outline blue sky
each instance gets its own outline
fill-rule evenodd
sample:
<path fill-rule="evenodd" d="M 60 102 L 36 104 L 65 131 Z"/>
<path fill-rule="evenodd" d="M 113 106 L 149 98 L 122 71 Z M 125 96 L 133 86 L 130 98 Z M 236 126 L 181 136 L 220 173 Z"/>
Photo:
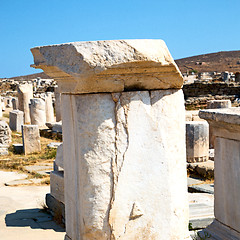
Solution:
<path fill-rule="evenodd" d="M 166 43 L 172 55 L 175 59 L 212 52 L 234 50 L 240 50 L 240 20 L 239 16 L 240 0 L 163 0 L 150 0 L 146 1 L 140 0 L 85 0 L 43 0 L 39 1 L 31 0 L 0 0 L 0 77 L 12 77 L 40 72 L 30 67 L 33 62 L 33 58 L 29 49 L 36 46 L 64 43 L 66 42 L 100 40 L 121 39 L 163 39 Z"/>

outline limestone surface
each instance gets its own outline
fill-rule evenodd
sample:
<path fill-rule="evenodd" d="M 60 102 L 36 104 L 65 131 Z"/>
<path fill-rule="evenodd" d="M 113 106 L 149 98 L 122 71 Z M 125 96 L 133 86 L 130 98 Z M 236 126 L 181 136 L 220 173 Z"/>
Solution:
<path fill-rule="evenodd" d="M 120 40 L 102 41 L 78 42 L 56 45 L 32 48 L 31 50 L 34 57 L 34 63 L 33 67 L 42 69 L 51 77 L 58 81 L 58 85 L 61 93 L 120 92 L 130 90 L 172 89 L 181 87 L 184 81 L 178 68 L 170 54 L 166 45 L 163 40 L 147 40 Z"/>
<path fill-rule="evenodd" d="M 157 239 L 182 240 L 188 238 L 188 210 L 186 168 L 185 133 L 185 113 L 183 101 L 183 95 L 181 90 L 161 90 L 157 91 L 139 91 L 107 94 L 62 95 L 63 115 L 64 159 L 69 160 L 64 164 L 65 194 L 67 233 L 66 239 L 96 239 L 100 240 L 111 239 Z"/>

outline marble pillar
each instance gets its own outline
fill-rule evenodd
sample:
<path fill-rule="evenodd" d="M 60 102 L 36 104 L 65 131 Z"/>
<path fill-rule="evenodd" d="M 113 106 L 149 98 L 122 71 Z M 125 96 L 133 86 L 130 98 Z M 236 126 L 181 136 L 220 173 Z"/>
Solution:
<path fill-rule="evenodd" d="M 34 125 L 39 125 L 37 126 L 41 127 L 45 126 L 46 120 L 46 114 L 45 105 L 45 101 L 39 98 L 34 98 L 30 100 L 30 102 L 29 106 L 30 110 L 31 124 Z"/>
<path fill-rule="evenodd" d="M 18 96 L 18 106 L 19 110 L 24 112 L 24 123 L 26 124 L 30 124 L 31 121 L 30 116 L 30 111 L 29 109 L 30 99 L 34 98 L 33 97 L 33 88 L 32 84 L 31 84 L 25 83 L 27 84 L 20 84 L 17 86 Z"/>
<path fill-rule="evenodd" d="M 56 118 L 56 122 L 58 122 L 62 120 L 61 113 L 61 92 L 60 94 L 58 86 L 55 86 L 54 90 L 55 98 L 55 110 Z"/>
<path fill-rule="evenodd" d="M 184 100 L 182 90 L 183 79 L 165 44 L 162 40 L 116 40 L 112 41 L 80 42 L 31 49 L 34 56 L 34 67 L 43 69 L 48 75 L 57 81 L 61 95 L 63 134 L 64 175 L 66 218 L 66 240 L 95 239 L 101 240 L 114 239 L 158 239 L 179 240 L 190 239 L 188 229 L 188 207 L 185 140 L 185 117 Z"/>

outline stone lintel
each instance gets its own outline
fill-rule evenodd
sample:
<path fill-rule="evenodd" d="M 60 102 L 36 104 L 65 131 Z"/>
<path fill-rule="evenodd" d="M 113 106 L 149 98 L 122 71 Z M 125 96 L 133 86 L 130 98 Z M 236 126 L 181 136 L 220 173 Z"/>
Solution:
<path fill-rule="evenodd" d="M 240 125 L 240 108 L 236 107 L 231 107 L 233 108 L 216 109 L 200 110 L 199 113 L 200 118 L 202 118 L 208 121 L 222 123 L 224 124 L 225 123 L 229 124 Z"/>
<path fill-rule="evenodd" d="M 170 54 L 164 41 L 160 40 L 149 40 L 119 40 L 101 41 L 77 42 L 32 48 L 31 51 L 34 57 L 34 63 L 32 67 L 42 69 L 48 75 L 57 81 L 61 92 L 66 93 L 85 93 L 108 92 L 118 92 L 134 90 L 180 89 L 183 84 L 183 78 L 178 68 Z"/>

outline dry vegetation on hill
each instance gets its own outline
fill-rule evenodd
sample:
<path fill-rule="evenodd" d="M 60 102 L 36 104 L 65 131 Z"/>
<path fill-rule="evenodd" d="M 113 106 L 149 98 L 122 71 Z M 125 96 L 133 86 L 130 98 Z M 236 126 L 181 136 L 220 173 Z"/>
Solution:
<path fill-rule="evenodd" d="M 233 72 L 233 73 L 240 72 L 240 51 L 223 51 L 225 52 L 221 52 L 206 54 L 195 56 L 180 59 L 176 60 L 175 61 L 179 67 L 181 72 L 184 73 L 188 71 L 186 70 L 194 70 L 198 72 L 211 72 L 215 71 L 220 72 L 226 71 Z"/>

